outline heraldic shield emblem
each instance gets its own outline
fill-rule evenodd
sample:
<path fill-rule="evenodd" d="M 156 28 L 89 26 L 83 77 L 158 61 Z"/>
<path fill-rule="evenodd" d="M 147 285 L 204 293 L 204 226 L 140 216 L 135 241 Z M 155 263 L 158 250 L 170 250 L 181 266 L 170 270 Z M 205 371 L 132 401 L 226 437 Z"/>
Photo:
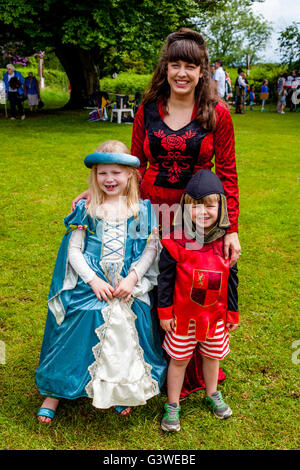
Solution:
<path fill-rule="evenodd" d="M 208 307 L 214 305 L 217 301 L 220 295 L 222 282 L 222 272 L 201 270 L 199 269 L 193 269 L 193 283 L 191 291 L 191 299 L 195 302 L 204 307 Z"/>

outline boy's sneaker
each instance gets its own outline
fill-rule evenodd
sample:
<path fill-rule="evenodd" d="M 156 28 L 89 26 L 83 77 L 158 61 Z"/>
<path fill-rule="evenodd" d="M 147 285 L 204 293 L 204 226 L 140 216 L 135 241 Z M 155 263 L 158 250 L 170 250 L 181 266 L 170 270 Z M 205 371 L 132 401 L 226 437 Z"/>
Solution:
<path fill-rule="evenodd" d="M 169 432 L 180 431 L 180 424 L 179 415 L 181 408 L 179 405 L 178 407 L 176 403 L 169 403 L 164 406 L 165 412 L 161 423 L 161 427 L 164 431 Z"/>
<path fill-rule="evenodd" d="M 205 401 L 208 406 L 213 412 L 216 417 L 220 419 L 225 419 L 229 418 L 232 414 L 232 411 L 228 405 L 223 400 L 221 392 L 217 391 L 210 396 L 205 396 Z"/>

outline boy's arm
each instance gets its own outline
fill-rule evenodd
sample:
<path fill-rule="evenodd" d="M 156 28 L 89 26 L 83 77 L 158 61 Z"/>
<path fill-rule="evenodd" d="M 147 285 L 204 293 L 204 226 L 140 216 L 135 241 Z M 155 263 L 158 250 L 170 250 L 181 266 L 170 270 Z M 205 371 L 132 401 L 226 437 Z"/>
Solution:
<path fill-rule="evenodd" d="M 176 261 L 169 253 L 166 248 L 163 248 L 160 255 L 159 265 L 158 288 L 158 313 L 159 319 L 168 320 L 173 318 L 173 297 L 175 285 L 176 273 Z"/>
<path fill-rule="evenodd" d="M 227 294 L 227 317 L 226 319 L 227 323 L 235 324 L 239 323 L 238 300 L 238 271 L 237 264 L 230 268 L 229 273 L 228 285 Z"/>

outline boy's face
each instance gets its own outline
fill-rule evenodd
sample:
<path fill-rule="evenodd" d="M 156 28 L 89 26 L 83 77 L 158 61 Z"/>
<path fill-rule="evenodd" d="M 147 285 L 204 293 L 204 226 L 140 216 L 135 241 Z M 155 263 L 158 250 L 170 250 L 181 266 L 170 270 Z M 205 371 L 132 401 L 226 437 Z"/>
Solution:
<path fill-rule="evenodd" d="M 211 227 L 216 223 L 218 219 L 219 207 L 219 203 L 217 197 L 210 197 L 209 200 L 204 202 L 204 204 L 191 204 L 191 216 L 192 220 L 196 226 L 200 231 L 204 230 L 204 233 L 208 232 Z"/>

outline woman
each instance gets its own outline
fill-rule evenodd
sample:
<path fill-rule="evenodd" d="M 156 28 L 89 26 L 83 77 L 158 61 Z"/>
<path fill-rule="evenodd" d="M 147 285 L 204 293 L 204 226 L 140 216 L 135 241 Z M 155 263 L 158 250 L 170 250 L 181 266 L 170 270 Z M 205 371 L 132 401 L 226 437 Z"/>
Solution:
<path fill-rule="evenodd" d="M 153 204 L 166 204 L 170 206 L 179 202 L 186 186 L 192 175 L 203 168 L 211 170 L 213 166 L 212 159 L 215 154 L 215 172 L 222 181 L 227 199 L 229 217 L 231 226 L 224 238 L 224 250 L 226 258 L 230 257 L 230 266 L 235 265 L 240 254 L 240 245 L 238 237 L 238 192 L 234 145 L 234 135 L 231 117 L 227 107 L 218 96 L 211 75 L 211 71 L 205 41 L 199 33 L 188 29 L 184 29 L 169 35 L 157 66 L 150 86 L 136 115 L 133 129 L 131 153 L 139 158 L 141 163 L 139 170 L 142 178 L 140 190 L 142 199 L 150 199 Z M 181 397 L 204 386 L 202 378 L 200 354 L 196 351 L 188 367 Z M 160 219 L 162 229 L 169 223 L 169 214 L 160 212 Z M 73 207 L 75 202 L 88 195 L 84 193 L 73 201 Z M 220 371 L 219 379 L 225 377 Z"/>
<path fill-rule="evenodd" d="M 4 74 L 3 79 L 6 89 L 6 95 L 7 99 L 10 103 L 11 116 L 11 120 L 15 120 L 17 116 L 16 108 L 18 108 L 19 113 L 21 117 L 21 121 L 25 119 L 24 109 L 22 103 L 22 98 L 24 94 L 22 86 L 24 83 L 24 79 L 21 73 L 15 70 L 15 68 L 12 64 L 8 64 L 6 68 L 7 68 L 7 72 Z M 11 81 L 12 77 L 17 85 L 13 85 Z"/>
<path fill-rule="evenodd" d="M 39 103 L 40 97 L 40 95 L 39 84 L 37 80 L 34 76 L 32 72 L 29 72 L 27 77 L 25 78 L 24 91 L 25 95 L 27 95 L 29 108 L 31 112 L 36 109 Z"/>

